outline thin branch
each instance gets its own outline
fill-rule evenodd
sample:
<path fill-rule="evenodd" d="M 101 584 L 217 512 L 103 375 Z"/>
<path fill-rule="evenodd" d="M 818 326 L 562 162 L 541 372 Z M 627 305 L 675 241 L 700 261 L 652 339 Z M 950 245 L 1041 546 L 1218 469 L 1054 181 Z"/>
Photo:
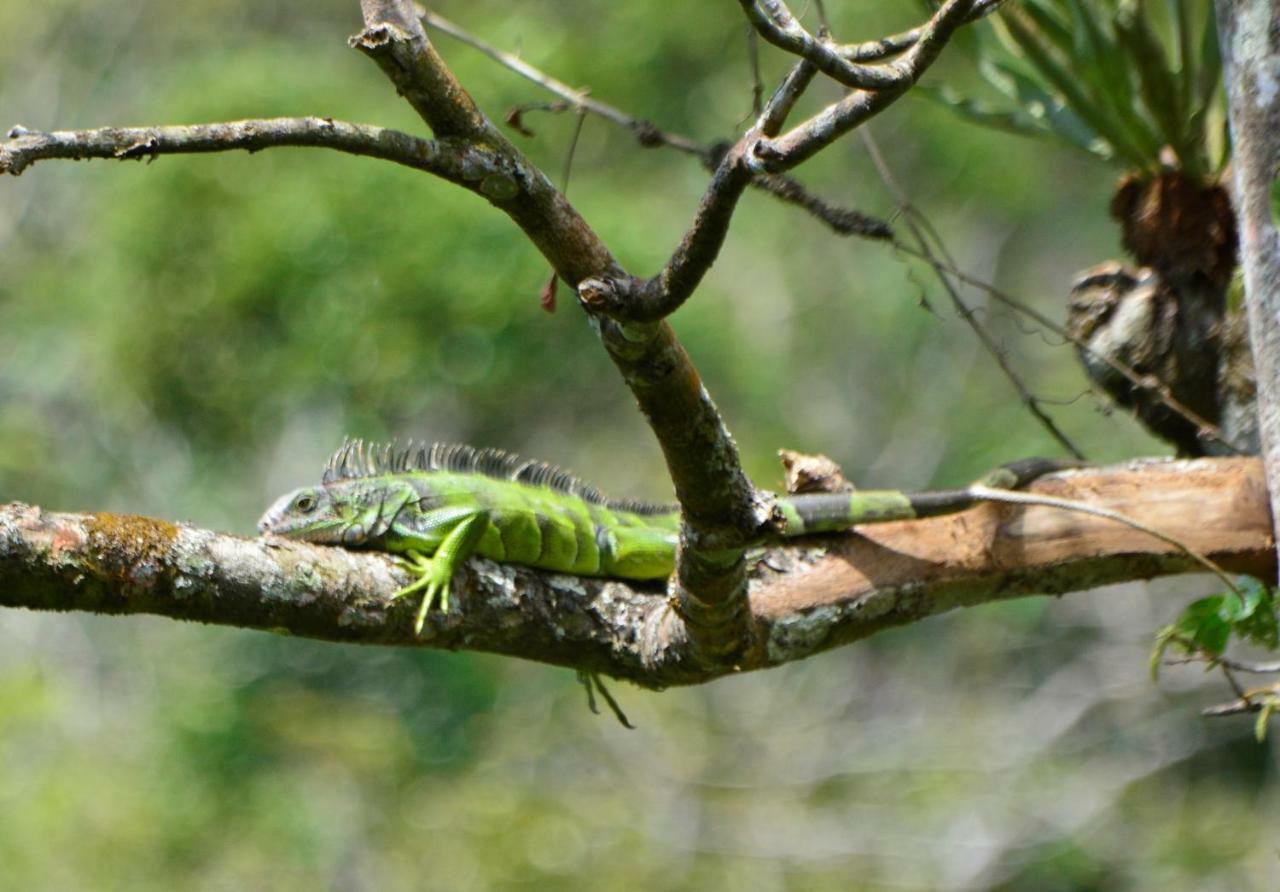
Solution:
<path fill-rule="evenodd" d="M 752 185 L 765 191 L 782 201 L 800 207 L 839 235 L 856 236 L 873 240 L 887 241 L 893 239 L 893 229 L 888 222 L 855 209 L 837 206 L 814 194 L 790 176 L 779 174 L 757 174 L 753 177 Z"/>
<path fill-rule="evenodd" d="M 1223 657 L 1217 660 L 1224 666 L 1235 671 L 1253 674 L 1273 674 L 1280 673 L 1280 661 L 1264 662 L 1245 661 Z"/>
<path fill-rule="evenodd" d="M 483 140 L 496 138 L 500 143 L 504 139 L 450 72 L 428 38 L 411 3 L 400 0 L 360 0 L 367 29 L 349 39 L 349 44 L 374 60 L 419 115 L 438 137 L 456 136 Z"/>
<path fill-rule="evenodd" d="M 1141 372 L 1109 355 L 1100 352 L 1040 311 L 991 284 L 964 271 L 948 261 L 930 255 L 902 241 L 894 240 L 895 249 L 930 263 L 962 283 L 983 291 L 991 298 L 1033 321 L 1042 328 L 1099 360 L 1125 378 L 1135 387 L 1151 393 L 1153 397 L 1173 412 L 1197 427 L 1201 436 L 1212 439 L 1239 455 L 1250 454 L 1249 450 L 1229 439 L 1221 429 L 1175 398 L 1167 384 L 1152 375 Z"/>
<path fill-rule="evenodd" d="M 1237 700 L 1228 703 L 1212 706 L 1201 710 L 1201 715 L 1212 718 L 1268 711 L 1268 718 L 1277 713 L 1276 707 L 1280 702 L 1280 683 L 1246 690 L 1237 687 Z M 1263 732 L 1259 730 L 1258 735 L 1260 740 Z"/>
<path fill-rule="evenodd" d="M 956 311 L 973 332 L 1018 394 L 1019 400 L 1054 439 L 1076 458 L 1085 459 L 1084 454 L 1065 434 L 1039 404 L 1038 400 L 1022 381 L 992 336 L 976 318 L 972 310 L 963 299 L 929 246 L 928 238 L 917 221 L 917 212 L 896 180 L 872 135 L 864 129 L 861 135 L 870 155 L 886 186 L 891 191 L 916 242 L 916 250 L 932 267 Z"/>
<path fill-rule="evenodd" d="M 759 42 L 758 35 L 754 28 L 747 27 L 747 38 L 748 54 L 752 80 L 752 113 L 758 117 L 762 110 L 763 104 L 763 82 L 761 74 L 759 59 Z"/>
<path fill-rule="evenodd" d="M 904 32 L 879 39 L 857 43 L 841 44 L 834 45 L 835 52 L 845 59 L 855 62 L 869 62 L 878 61 L 901 53 L 912 48 L 926 31 L 926 26 L 920 26 Z M 1006 0 L 979 0 L 965 24 L 976 21 L 992 13 L 1003 4 Z"/>
<path fill-rule="evenodd" d="M 689 228 L 669 260 L 658 274 L 645 281 L 629 280 L 590 284 L 582 296 L 594 311 L 630 321 L 648 322 L 665 318 L 681 306 L 694 292 L 718 257 L 739 199 L 755 176 L 744 158 L 759 136 L 775 136 L 816 74 L 814 66 L 802 60 L 792 68 L 764 106 L 754 127 L 722 154 Z"/>
<path fill-rule="evenodd" d="M 910 65 L 901 61 L 879 65 L 867 65 L 845 58 L 831 42 L 814 36 L 803 27 L 781 0 L 738 0 L 749 21 L 759 34 L 768 42 L 807 61 L 824 74 L 851 89 L 879 91 L 899 89 L 910 84 L 914 78 Z M 967 20 L 974 0 L 960 0 Z"/>
<path fill-rule="evenodd" d="M 527 135 L 522 116 L 529 111 L 536 110 L 558 113 L 578 108 L 632 132 L 641 146 L 648 148 L 665 146 L 698 158 L 713 172 L 733 144 L 729 143 L 703 144 L 688 137 L 659 127 L 649 120 L 637 117 L 592 97 L 588 90 L 572 88 L 517 56 L 497 48 L 436 13 L 423 10 L 422 17 L 424 23 L 478 50 L 501 65 L 562 98 L 560 103 L 519 106 L 508 113 L 508 123 Z M 892 231 L 888 223 L 853 209 L 837 206 L 814 194 L 793 178 L 782 174 L 757 173 L 752 176 L 751 185 L 807 212 L 839 234 L 884 239 L 891 237 Z M 760 116 L 761 108 L 756 110 L 756 117 Z"/>
<path fill-rule="evenodd" d="M 1241 698 L 1228 703 L 1207 707 L 1201 710 L 1201 715 L 1208 718 L 1215 718 L 1260 712 L 1263 708 L 1263 704 L 1259 701 L 1246 698 Z M 1258 690 L 1258 695 L 1264 692 Z"/>
<path fill-rule="evenodd" d="M 588 91 L 571 87 L 529 64 L 515 55 L 497 48 L 434 12 L 423 10 L 421 16 L 423 23 L 477 50 L 491 59 L 575 106 L 631 131 L 642 146 L 651 147 L 663 145 L 705 159 L 708 152 L 708 147 L 689 138 L 661 130 L 650 121 L 629 115 L 613 106 L 592 98 Z"/>
<path fill-rule="evenodd" d="M 818 7 L 823 33 L 816 37 L 804 28 L 781 0 L 739 0 L 747 19 L 763 38 L 774 45 L 807 61 L 820 71 L 848 88 L 874 91 L 899 89 L 912 83 L 918 75 L 910 59 L 877 65 L 867 65 L 862 62 L 879 61 L 912 49 L 931 37 L 941 12 L 927 24 L 903 33 L 864 43 L 842 45 L 834 42 L 828 37 L 829 28 L 824 7 Z M 999 6 L 1002 0 L 977 0 L 963 4 L 966 8 L 959 24 L 967 24 L 985 16 Z"/>
<path fill-rule="evenodd" d="M 165 154 L 207 153 L 240 150 L 252 152 L 275 147 L 314 147 L 379 158 L 428 172 L 478 191 L 478 185 L 484 176 L 511 177 L 511 173 L 494 154 L 455 140 L 428 140 L 393 130 L 317 117 L 246 120 L 213 124 L 41 132 L 15 126 L 9 132 L 7 141 L 0 142 L 0 174 L 20 175 L 29 165 L 45 159 L 83 159 L 150 160 Z"/>
<path fill-rule="evenodd" d="M 654 687 L 701 683 L 728 673 L 776 666 L 947 610 L 1036 593 L 1063 593 L 1120 581 L 1196 570 L 1199 566 L 1168 544 L 1103 519 L 1037 506 L 983 505 L 957 515 L 860 527 L 856 533 L 796 541 L 768 551 L 752 570 L 750 617 L 760 636 L 736 665 L 704 663 L 662 591 L 609 580 L 582 579 L 473 558 L 456 577 L 450 614 L 431 616 L 423 639 L 412 633 L 414 604 L 388 599 L 407 579 L 389 556 L 275 540 L 243 539 L 148 518 L 107 514 L 55 514 L 15 503 L 0 507 L 0 605 L 41 610 L 82 610 L 111 614 L 150 614 L 354 643 L 489 651 L 606 674 Z M 1159 529 L 1232 571 L 1269 576 L 1275 569 L 1262 467 L 1256 459 L 1203 459 L 1192 461 L 1137 462 L 1118 468 L 1073 471 L 1037 480 L 1030 492 L 1089 503 Z"/>
<path fill-rule="evenodd" d="M 795 167 L 893 103 L 930 67 L 957 29 L 971 19 L 978 0 L 948 0 L 922 30 L 918 40 L 904 56 L 892 64 L 902 74 L 892 85 L 873 90 L 857 89 L 775 140 L 761 141 L 755 148 L 754 155 L 762 168 L 774 172 Z"/>

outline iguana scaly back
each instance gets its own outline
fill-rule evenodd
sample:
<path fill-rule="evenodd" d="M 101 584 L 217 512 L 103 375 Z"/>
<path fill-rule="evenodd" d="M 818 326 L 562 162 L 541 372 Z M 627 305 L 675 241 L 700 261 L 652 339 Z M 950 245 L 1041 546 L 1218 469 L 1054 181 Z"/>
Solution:
<path fill-rule="evenodd" d="M 641 580 L 667 578 L 675 568 L 679 507 L 611 499 L 569 474 L 548 464 L 524 460 L 499 450 L 444 444 L 402 448 L 349 441 L 328 462 L 320 486 L 301 488 L 280 498 L 259 521 L 259 532 L 324 544 L 383 550 L 405 556 L 403 566 L 419 578 L 395 597 L 425 590 L 414 628 L 419 632 L 436 599 L 447 612 L 450 579 L 460 563 L 472 554 L 562 573 Z M 991 496 L 976 488 L 916 493 L 888 490 L 775 496 L 787 537 L 844 529 L 861 524 L 918 518 L 959 511 Z M 980 481 L 984 487 L 1016 488 L 1045 473 L 1076 464 L 1034 458 L 1001 467 Z"/>

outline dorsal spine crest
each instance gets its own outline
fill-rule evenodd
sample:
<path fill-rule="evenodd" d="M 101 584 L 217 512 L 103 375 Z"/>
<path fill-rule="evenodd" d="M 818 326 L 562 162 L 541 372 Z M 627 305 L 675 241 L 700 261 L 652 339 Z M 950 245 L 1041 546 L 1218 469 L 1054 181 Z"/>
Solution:
<path fill-rule="evenodd" d="M 608 498 L 595 488 L 566 471 L 550 464 L 521 458 L 504 450 L 446 443 L 416 444 L 410 439 L 403 447 L 393 443 L 367 443 L 360 439 L 347 439 L 327 462 L 322 479 L 325 484 L 392 474 L 435 472 L 468 473 L 550 489 L 580 498 L 586 502 L 610 509 L 651 516 L 676 512 L 679 506 Z"/>

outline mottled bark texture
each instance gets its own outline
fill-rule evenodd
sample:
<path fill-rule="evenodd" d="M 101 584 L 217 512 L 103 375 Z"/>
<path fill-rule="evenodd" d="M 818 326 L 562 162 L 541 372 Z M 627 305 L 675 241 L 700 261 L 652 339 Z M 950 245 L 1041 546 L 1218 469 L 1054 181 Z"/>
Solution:
<path fill-rule="evenodd" d="M 105 514 L 54 514 L 21 504 L 0 505 L 0 605 L 42 610 L 79 610 L 110 614 L 144 613 L 344 642 L 489 651 L 609 674 L 650 687 L 700 683 L 731 672 L 775 666 L 950 609 L 1036 593 L 1060 594 L 1109 583 L 1195 570 L 1190 558 L 1151 536 L 1097 517 L 1036 506 L 983 505 L 960 514 L 919 521 L 864 526 L 854 533 L 813 538 L 771 549 L 752 561 L 749 620 L 754 644 L 734 665 L 709 665 L 698 656 L 664 591 L 614 581 L 581 579 L 473 558 L 456 577 L 450 614 L 431 616 L 421 639 L 411 632 L 415 604 L 387 598 L 408 580 L 387 555 L 231 536 L 143 517 Z M 1276 567 L 1262 466 L 1256 459 L 1204 459 L 1190 462 L 1138 462 L 1123 467 L 1066 472 L 1040 479 L 1031 490 L 1113 509 L 1171 535 L 1232 571 L 1272 576 Z"/>
<path fill-rule="evenodd" d="M 1232 138 L 1235 194 L 1250 340 L 1258 377 L 1257 407 L 1263 457 L 1273 513 L 1280 517 L 1280 242 L 1269 205 L 1269 196 L 1280 166 L 1280 7 L 1270 0 L 1215 0 Z"/>
<path fill-rule="evenodd" d="M 245 120 L 212 124 L 42 132 L 14 126 L 0 145 L 0 174 L 18 175 L 37 161 L 53 159 L 153 160 L 161 155 L 224 152 L 240 149 L 250 152 L 279 147 L 313 147 L 378 158 L 427 172 L 478 192 L 493 191 L 494 179 L 501 180 L 514 190 L 514 174 L 498 155 L 458 140 L 429 140 L 388 129 L 318 117 Z"/>

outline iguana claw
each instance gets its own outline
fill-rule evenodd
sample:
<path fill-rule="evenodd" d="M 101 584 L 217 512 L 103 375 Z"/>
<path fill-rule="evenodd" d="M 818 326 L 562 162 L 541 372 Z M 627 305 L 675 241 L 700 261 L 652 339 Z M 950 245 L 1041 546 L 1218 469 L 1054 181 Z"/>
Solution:
<path fill-rule="evenodd" d="M 413 582 L 397 591 L 391 596 L 392 600 L 426 589 L 415 617 L 414 630 L 416 636 L 420 636 L 425 625 L 426 618 L 438 596 L 441 612 L 447 613 L 449 609 L 449 592 L 452 572 L 445 562 L 431 559 L 416 551 L 408 551 L 407 557 L 397 559 L 398 565 L 408 573 L 417 577 Z"/>

